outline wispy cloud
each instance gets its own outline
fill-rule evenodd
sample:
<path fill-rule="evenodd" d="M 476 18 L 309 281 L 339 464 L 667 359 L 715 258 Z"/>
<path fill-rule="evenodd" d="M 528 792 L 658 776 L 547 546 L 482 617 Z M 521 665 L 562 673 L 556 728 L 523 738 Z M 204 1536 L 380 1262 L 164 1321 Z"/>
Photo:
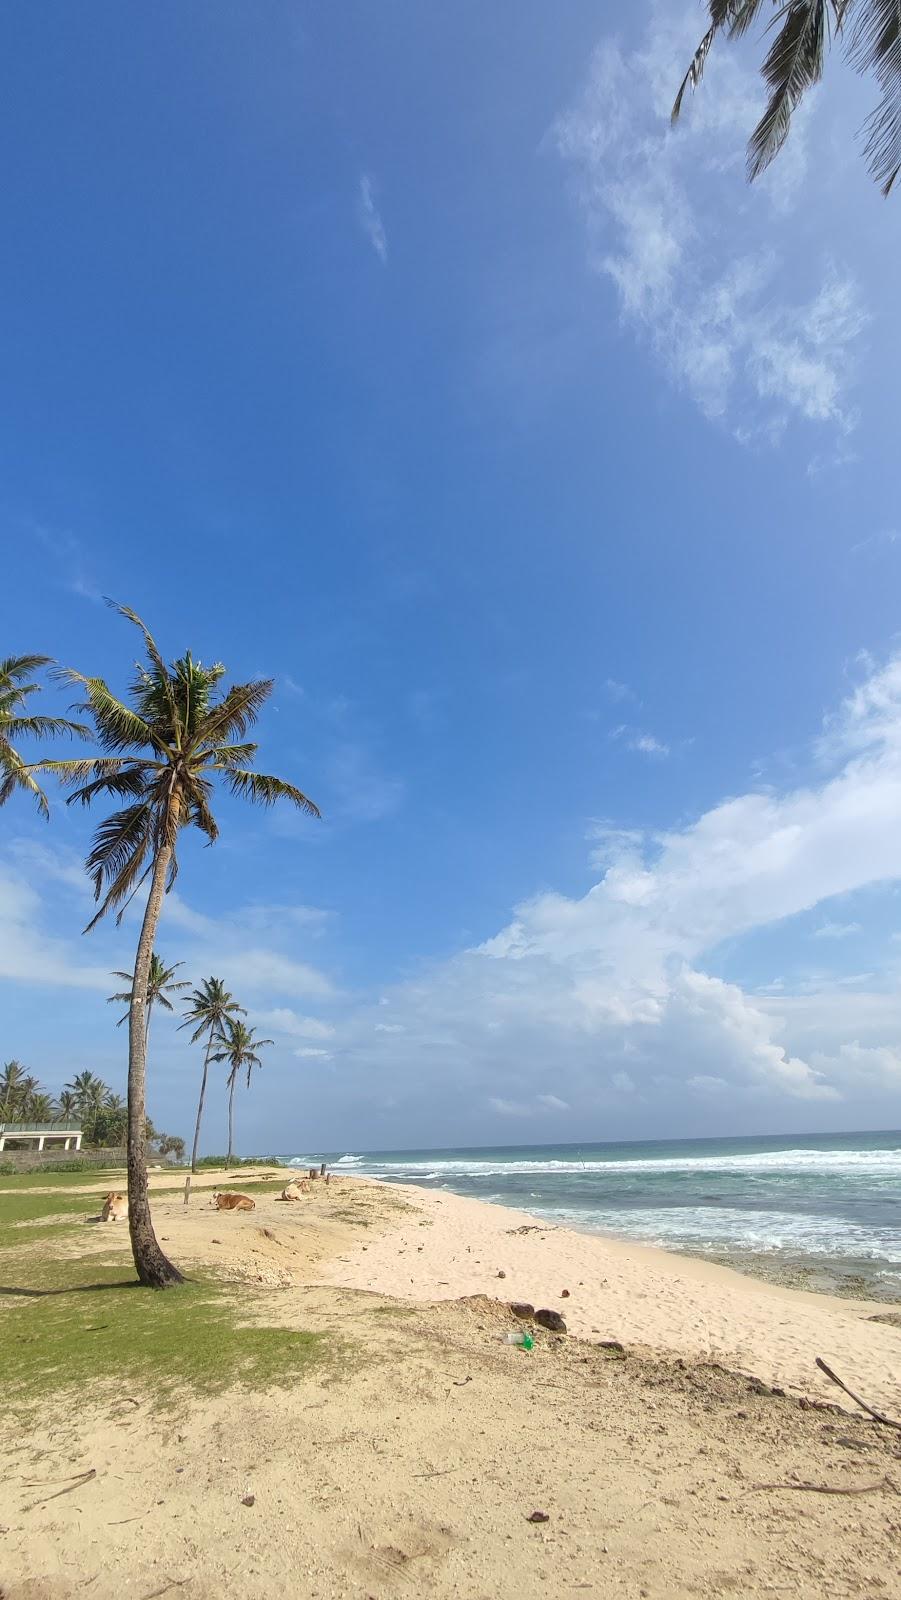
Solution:
<path fill-rule="evenodd" d="M 650 733 L 623 724 L 611 730 L 609 737 L 615 741 L 621 741 L 627 750 L 653 757 L 664 758 L 670 754 L 670 745 Z"/>
<path fill-rule="evenodd" d="M 851 922 L 844 924 L 829 921 L 824 923 L 814 930 L 814 937 L 822 939 L 841 940 L 862 933 L 862 925 L 858 922 Z"/>
<path fill-rule="evenodd" d="M 373 180 L 365 174 L 360 177 L 358 193 L 357 212 L 360 223 L 375 252 L 383 264 L 387 264 L 388 246 L 386 230 L 376 203 Z"/>
<path fill-rule="evenodd" d="M 901 540 L 901 531 L 891 528 L 877 531 L 853 544 L 849 549 L 849 554 L 858 554 L 866 550 L 874 550 L 880 547 L 884 548 L 893 546 Z"/>
<path fill-rule="evenodd" d="M 637 696 L 628 684 L 609 676 L 605 681 L 604 688 L 608 699 L 615 704 L 626 702 L 640 704 Z"/>
<path fill-rule="evenodd" d="M 850 398 L 854 345 L 867 319 L 851 276 L 829 260 L 819 261 L 818 280 L 798 294 L 802 273 L 793 268 L 789 288 L 778 247 L 790 242 L 792 197 L 806 170 L 806 109 L 781 160 L 749 194 L 741 178 L 745 139 L 758 114 L 758 80 L 727 50 L 711 61 L 703 91 L 689 102 L 675 131 L 668 124 L 673 91 L 696 42 L 697 7 L 677 14 L 672 7 L 657 6 L 644 42 L 629 54 L 611 41 L 597 49 L 587 86 L 554 128 L 558 150 L 574 171 L 590 238 L 592 265 L 615 286 L 625 323 L 647 339 L 675 383 L 689 393 L 708 417 L 727 421 L 745 443 L 776 442 L 792 418 L 829 425 L 846 433 L 856 421 Z M 761 249 L 761 213 L 765 211 L 772 247 Z"/>

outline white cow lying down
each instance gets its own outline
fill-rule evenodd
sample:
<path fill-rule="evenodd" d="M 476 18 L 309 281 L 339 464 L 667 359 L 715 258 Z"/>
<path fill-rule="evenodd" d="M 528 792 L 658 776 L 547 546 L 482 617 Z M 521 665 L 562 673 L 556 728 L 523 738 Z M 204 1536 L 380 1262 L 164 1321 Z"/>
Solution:
<path fill-rule="evenodd" d="M 300 1201 L 303 1195 L 309 1192 L 309 1184 L 308 1180 L 302 1180 L 292 1179 L 283 1189 L 281 1196 L 282 1201 Z"/>

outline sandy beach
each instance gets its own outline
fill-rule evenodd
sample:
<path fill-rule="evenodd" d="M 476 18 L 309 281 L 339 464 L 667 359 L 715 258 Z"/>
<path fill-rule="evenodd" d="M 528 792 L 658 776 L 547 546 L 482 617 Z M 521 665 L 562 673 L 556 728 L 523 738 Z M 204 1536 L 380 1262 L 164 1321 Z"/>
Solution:
<path fill-rule="evenodd" d="M 218 1214 L 204 1191 L 223 1184 L 221 1174 L 204 1175 L 186 1212 L 170 1175 L 153 1175 L 155 1225 L 176 1261 L 232 1285 L 239 1317 L 248 1324 L 320 1334 L 327 1356 L 291 1386 L 166 1400 L 117 1383 L 113 1351 L 103 1355 L 101 1306 L 89 1306 L 98 1334 L 97 1384 L 37 1415 L 22 1413 L 3 1439 L 0 1575 L 5 1600 L 68 1600 L 77 1595 L 269 1596 L 290 1593 L 361 1600 L 413 1593 L 481 1600 L 562 1593 L 648 1597 L 793 1594 L 804 1596 L 901 1595 L 898 1556 L 901 1435 L 870 1421 L 816 1372 L 819 1353 L 872 1404 L 901 1416 L 901 1331 L 872 1306 L 776 1288 L 700 1262 L 545 1226 L 520 1213 L 443 1193 L 350 1179 L 320 1184 L 299 1204 L 283 1204 L 261 1174 L 243 1172 L 231 1185 L 257 1198 L 250 1214 Z M 529 1354 L 503 1342 L 518 1323 L 510 1300 L 558 1310 L 567 1320 L 565 1337 L 538 1328 Z M 88 1258 L 128 1253 L 124 1229 L 91 1225 L 88 1194 L 83 1218 L 64 1246 Z M 11 1285 L 28 1249 L 26 1236 L 7 1262 L 4 1278 Z M 0 1341 L 10 1331 L 16 1300 L 9 1289 L 0 1314 Z M 72 1296 L 72 1318 L 85 1318 L 85 1303 Z"/>

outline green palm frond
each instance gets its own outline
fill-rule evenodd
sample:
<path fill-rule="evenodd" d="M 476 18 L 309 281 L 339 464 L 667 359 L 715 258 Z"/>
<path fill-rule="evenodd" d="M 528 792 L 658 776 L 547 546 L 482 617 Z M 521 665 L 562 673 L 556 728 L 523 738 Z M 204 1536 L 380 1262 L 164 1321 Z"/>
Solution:
<path fill-rule="evenodd" d="M 316 804 L 294 786 L 282 780 L 272 776 L 239 769 L 226 769 L 225 778 L 233 794 L 249 799 L 254 803 L 270 806 L 280 799 L 288 799 L 299 809 L 308 815 L 319 818 L 321 814 Z"/>
<path fill-rule="evenodd" d="M 49 802 L 33 774 L 44 769 L 44 760 L 26 761 L 15 746 L 22 739 L 48 739 L 67 735 L 79 738 L 90 737 L 90 730 L 72 719 L 28 713 L 29 697 L 40 691 L 41 684 L 27 681 L 37 671 L 49 664 L 51 658 L 38 654 L 5 657 L 0 663 L 0 807 L 18 790 L 31 794 L 44 818 L 49 818 Z"/>
<path fill-rule="evenodd" d="M 255 724 L 260 710 L 274 688 L 274 680 L 269 679 L 233 686 L 226 694 L 219 705 L 210 715 L 204 727 L 204 738 L 207 743 L 226 743 L 236 735 L 243 737 L 249 727 Z"/>
<path fill-rule="evenodd" d="M 209 748 L 208 754 L 211 764 L 217 769 L 226 769 L 233 766 L 243 766 L 254 760 L 259 746 L 251 741 L 243 743 L 223 744 Z"/>
<path fill-rule="evenodd" d="M 786 9 L 786 19 L 764 62 L 762 74 L 771 91 L 770 99 L 749 143 L 748 172 L 752 180 L 761 174 L 780 150 L 788 134 L 792 115 L 805 92 L 819 81 L 822 75 L 827 37 L 827 0 L 794 0 Z"/>
<path fill-rule="evenodd" d="M 856 9 L 857 20 L 851 42 L 851 58 L 861 71 L 873 71 L 882 92 L 881 103 L 866 121 L 866 151 L 871 171 L 886 197 L 891 192 L 901 170 L 901 0 L 869 0 L 869 4 Z"/>
<path fill-rule="evenodd" d="M 16 790 L 20 789 L 32 795 L 36 801 L 40 813 L 48 821 L 50 816 L 49 803 L 44 792 L 31 774 L 31 769 L 21 762 L 16 753 L 10 748 L 5 751 L 0 746 L 0 808 L 4 805 Z"/>
<path fill-rule="evenodd" d="M 71 684 L 79 684 L 85 691 L 85 699 L 74 708 L 92 716 L 97 737 L 103 748 L 109 751 L 144 749 L 149 747 L 165 752 L 165 745 L 157 739 L 153 728 L 144 718 L 117 698 L 102 678 L 85 676 L 71 669 L 61 669 L 60 676 Z"/>
<path fill-rule="evenodd" d="M 11 656 L 0 660 L 0 688 L 7 680 L 11 683 L 18 683 L 33 676 L 35 672 L 51 664 L 52 658 L 41 654 L 27 654 L 19 656 Z M 32 692 L 37 686 L 32 684 L 26 692 Z"/>
<path fill-rule="evenodd" d="M 33 716 L 11 716 L 3 722 L 4 732 L 11 738 L 30 736 L 34 737 L 51 738 L 68 734 L 78 738 L 87 739 L 91 737 L 91 730 L 84 725 L 65 718 L 35 715 Z M 38 689 L 39 685 L 32 685 L 32 689 Z"/>
<path fill-rule="evenodd" d="M 809 89 L 820 81 L 832 38 L 842 36 L 849 19 L 855 24 L 847 52 L 856 70 L 876 76 L 882 100 L 865 124 L 865 151 L 871 172 L 887 197 L 901 172 L 901 0 L 768 0 L 774 13 L 770 25 L 777 33 L 761 68 L 769 93 L 767 106 L 749 141 L 748 174 L 751 181 L 762 173 L 781 149 L 790 130 L 792 115 Z M 713 45 L 721 34 L 733 40 L 746 33 L 768 8 L 766 0 L 707 0 L 709 24 L 676 94 L 671 121 L 677 121 L 687 91 L 699 85 Z"/>

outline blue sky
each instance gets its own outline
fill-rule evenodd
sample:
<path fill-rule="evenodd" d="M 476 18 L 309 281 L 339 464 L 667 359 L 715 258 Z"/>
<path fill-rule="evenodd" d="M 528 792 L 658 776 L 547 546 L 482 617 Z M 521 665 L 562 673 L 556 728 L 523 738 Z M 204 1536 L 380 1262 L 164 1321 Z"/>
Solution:
<path fill-rule="evenodd" d="M 589 1 L 453 7 L 216 3 L 73 7 L 51 1 L 8 17 L 1 119 L 7 249 L 0 264 L 4 652 L 41 650 L 123 687 L 135 641 L 100 600 L 108 593 L 142 611 L 166 652 L 224 659 L 233 679 L 267 673 L 278 685 L 261 725 L 261 765 L 298 781 L 323 807 L 321 825 L 222 805 L 223 839 L 212 852 L 188 844 L 158 946 L 192 978 L 222 971 L 275 1045 L 239 1116 L 243 1148 L 367 1147 L 898 1125 L 901 1083 L 899 518 L 895 398 L 901 339 L 895 283 L 901 201 L 882 202 L 854 141 L 874 93 L 836 63 L 774 169 L 749 191 L 741 151 L 759 103 L 752 50 L 724 50 L 675 134 L 665 114 L 703 19 L 697 4 L 639 3 L 616 18 Z M 0 1047 L 54 1086 L 86 1066 L 122 1087 L 124 1040 L 104 1002 L 110 968 L 130 965 L 135 924 L 79 936 L 89 908 L 81 867 L 91 820 L 56 805 L 48 828 L 18 799 L 0 819 Z M 157 1027 L 149 1101 L 156 1120 L 186 1134 L 198 1063 L 164 1021 Z M 207 1147 L 224 1144 L 222 1096 L 210 1113 Z"/>

